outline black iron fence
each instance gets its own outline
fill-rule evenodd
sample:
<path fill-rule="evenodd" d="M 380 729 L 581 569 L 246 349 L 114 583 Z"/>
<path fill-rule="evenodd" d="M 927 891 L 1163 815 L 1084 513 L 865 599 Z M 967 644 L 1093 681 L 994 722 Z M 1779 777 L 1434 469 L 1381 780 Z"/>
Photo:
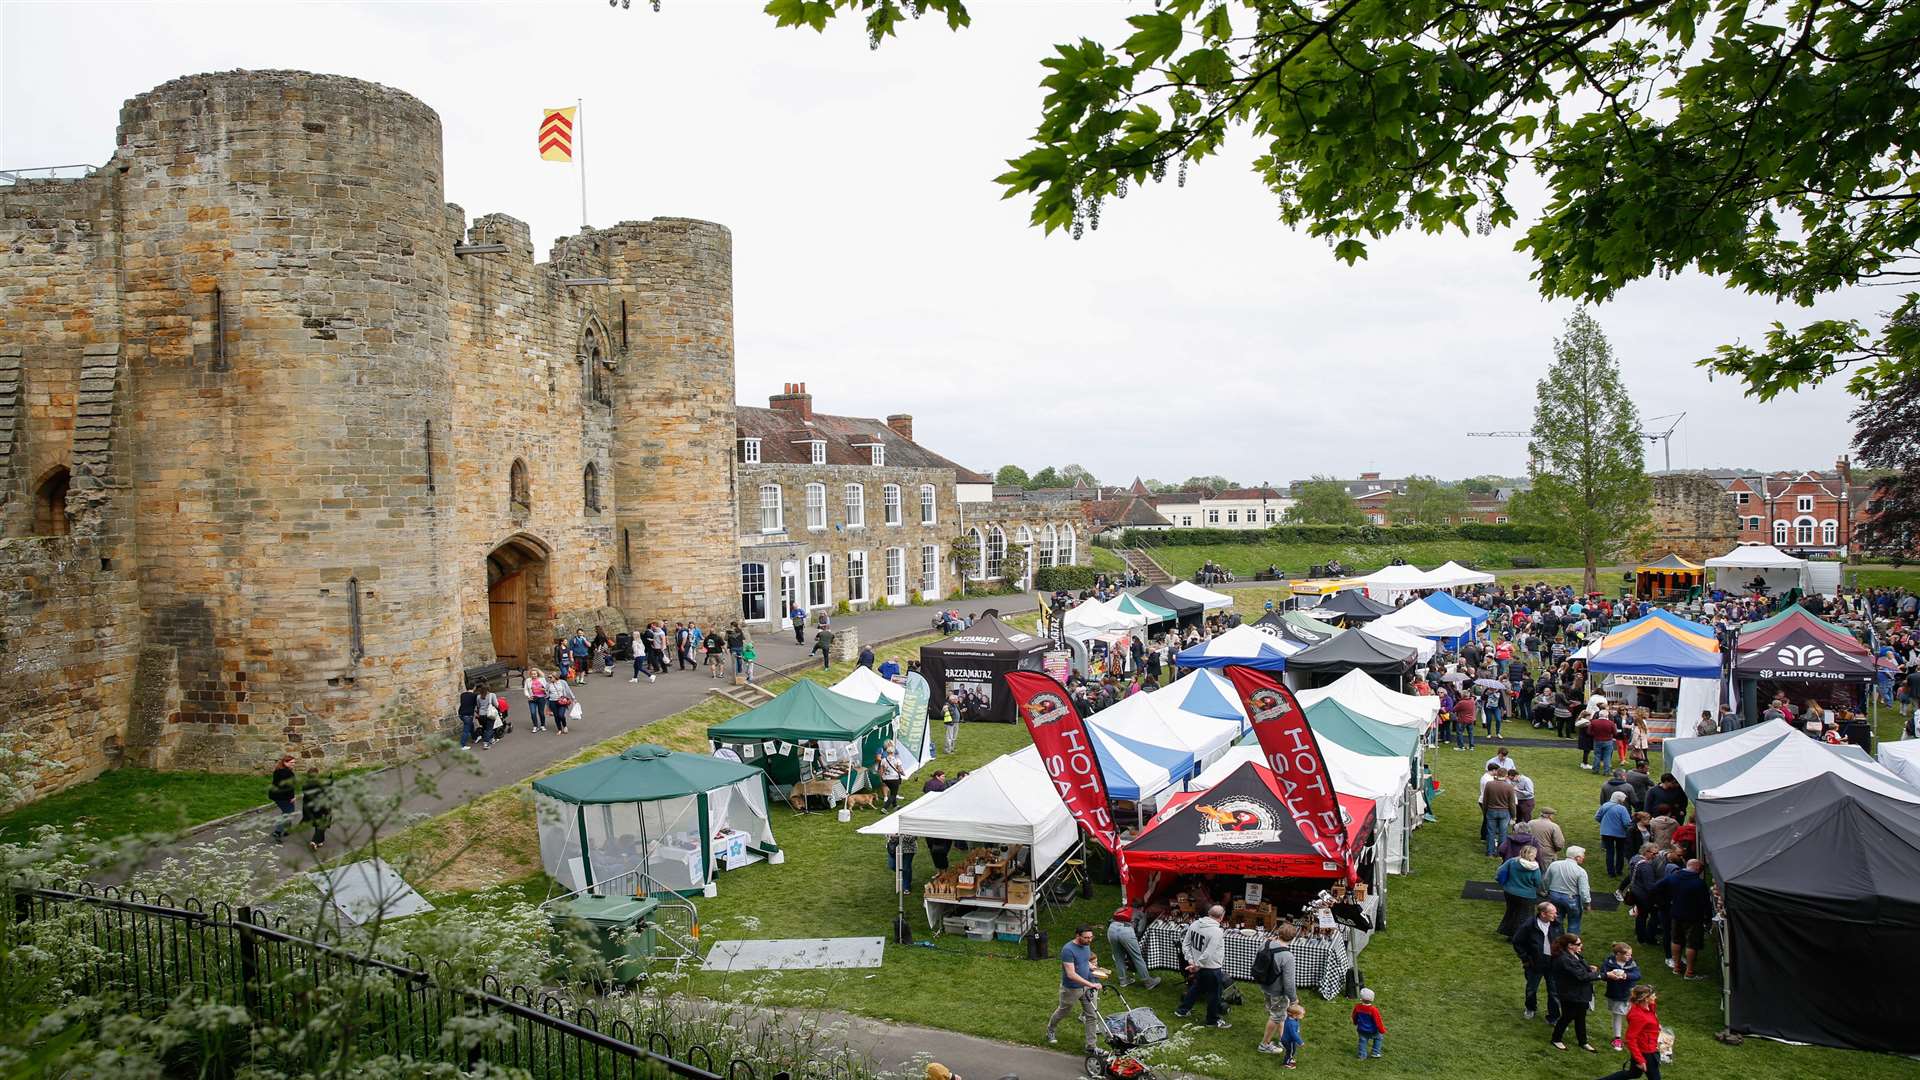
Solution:
<path fill-rule="evenodd" d="M 11 889 L 13 914 L 0 962 L 12 967 L 8 985 L 15 988 L 52 976 L 84 994 L 111 993 L 144 1015 L 158 1015 L 179 999 L 243 1006 L 253 1024 L 294 1028 L 335 1019 L 330 1040 L 292 1040 L 293 1053 L 312 1054 L 316 1066 L 350 1051 L 446 1062 L 468 1069 L 482 1061 L 526 1070 L 538 1080 L 612 1080 L 681 1077 L 693 1080 L 756 1080 L 753 1065 L 739 1058 L 719 1062 L 704 1044 L 674 1041 L 659 1031 L 640 1032 L 625 1019 L 602 1020 L 590 1005 L 575 1005 L 554 992 L 502 986 L 490 975 L 474 986 L 461 986 L 448 968 L 398 965 L 354 953 L 333 942 L 290 934 L 283 919 L 257 910 L 89 885 L 69 889 Z"/>

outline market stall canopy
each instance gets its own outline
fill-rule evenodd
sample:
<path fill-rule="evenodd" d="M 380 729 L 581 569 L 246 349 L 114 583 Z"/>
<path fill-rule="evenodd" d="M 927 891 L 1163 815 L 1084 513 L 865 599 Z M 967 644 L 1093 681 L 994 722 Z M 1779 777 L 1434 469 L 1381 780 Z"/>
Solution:
<path fill-rule="evenodd" d="M 1803 633 L 1823 643 L 1829 648 L 1842 652 L 1864 663 L 1872 664 L 1872 655 L 1868 648 L 1846 631 L 1815 617 L 1795 605 L 1780 615 L 1765 621 L 1767 625 L 1751 624 L 1743 626 L 1737 640 L 1736 651 L 1744 651 L 1781 640 L 1793 633 Z"/>
<path fill-rule="evenodd" d="M 1870 766 L 1867 771 L 1881 774 L 1881 767 L 1860 749 L 1849 744 L 1827 744 L 1796 732 L 1789 736 L 1748 749 L 1737 755 L 1706 766 L 1695 762 L 1682 780 L 1682 788 L 1690 798 L 1698 799 L 1758 767 L 1797 767 L 1804 761 L 1818 761 L 1817 756 L 1802 753 L 1807 745 L 1856 765 Z M 1788 777 L 1799 779 L 1789 771 Z"/>
<path fill-rule="evenodd" d="M 1426 597 L 1423 602 L 1442 613 L 1466 617 L 1477 627 L 1485 623 L 1491 614 L 1488 610 L 1458 599 L 1449 593 L 1437 592 Z"/>
<path fill-rule="evenodd" d="M 1882 742 L 1877 750 L 1880 764 L 1908 783 L 1920 787 L 1920 738 L 1893 742 Z"/>
<path fill-rule="evenodd" d="M 1815 616 L 1798 603 L 1794 603 L 1776 614 L 1762 619 L 1742 624 L 1738 629 L 1741 634 L 1759 633 L 1786 621 L 1801 618 L 1812 621 L 1830 632 L 1849 638 L 1853 637 L 1850 631 L 1840 625 Z"/>
<path fill-rule="evenodd" d="M 1225 609 L 1233 607 L 1233 601 L 1230 596 L 1211 590 L 1191 581 L 1181 581 L 1169 587 L 1168 591 L 1177 596 L 1200 603 L 1205 610 Z"/>
<path fill-rule="evenodd" d="M 1253 624 L 1257 629 L 1264 629 L 1306 644 L 1317 644 L 1342 631 L 1328 623 L 1314 618 L 1303 612 L 1269 613 Z"/>
<path fill-rule="evenodd" d="M 1394 691 L 1363 671 L 1355 668 L 1326 687 L 1298 691 L 1296 696 L 1303 708 L 1309 708 L 1323 700 L 1331 699 L 1364 716 L 1424 732 L 1436 723 L 1442 705 L 1438 696 L 1405 694 Z"/>
<path fill-rule="evenodd" d="M 763 774 L 755 767 L 706 755 L 672 751 L 657 745 L 642 743 L 617 754 L 532 781 L 534 791 L 576 805 L 607 803 L 647 802 L 690 795 L 750 780 L 757 782 Z"/>
<path fill-rule="evenodd" d="M 707 729 L 711 741 L 741 743 L 774 740 L 786 742 L 817 740 L 844 742 L 855 741 L 894 719 L 897 709 L 891 704 L 858 702 L 808 680 L 801 680 L 773 700 Z"/>
<path fill-rule="evenodd" d="M 1141 897 L 1148 876 L 1154 873 L 1240 875 L 1277 878 L 1325 878 L 1338 876 L 1342 867 L 1316 853 L 1288 813 L 1281 783 L 1267 767 L 1250 760 L 1205 791 L 1185 792 L 1172 799 L 1125 848 L 1130 874 L 1126 895 Z M 1338 801 L 1347 829 L 1344 854 L 1351 860 L 1364 845 L 1375 814 L 1371 799 L 1339 794 Z"/>
<path fill-rule="evenodd" d="M 928 680 L 933 708 L 943 711 L 948 707 L 949 691 L 956 686 L 985 697 L 984 719 L 1008 723 L 1017 722 L 1011 696 L 1006 692 L 1005 675 L 1013 670 L 1041 670 L 1043 654 L 1054 646 L 1051 640 L 1010 625 L 990 610 L 962 631 L 920 647 L 921 673 Z"/>
<path fill-rule="evenodd" d="M 921 648 L 923 653 L 1000 656 L 1018 657 L 1047 650 L 1052 645 L 1047 639 L 1019 628 L 1001 619 L 996 613 L 988 612 L 960 631 Z"/>
<path fill-rule="evenodd" d="M 1777 742 L 1789 736 L 1805 737 L 1803 733 L 1781 720 L 1770 720 L 1743 728 L 1699 737 L 1669 739 L 1664 741 L 1661 748 L 1666 771 L 1672 773 L 1691 797 L 1698 797 L 1698 786 L 1688 784 L 1689 776 L 1696 770 L 1704 770 Z"/>
<path fill-rule="evenodd" d="M 1432 639 L 1415 635 L 1399 627 L 1381 625 L 1385 618 L 1354 630 L 1354 635 L 1368 637 L 1387 645 L 1407 648 L 1413 651 L 1417 660 L 1423 663 L 1432 659 L 1437 651 L 1437 643 Z"/>
<path fill-rule="evenodd" d="M 1162 692 L 1133 694 L 1086 719 L 1088 728 L 1097 728 L 1142 746 L 1185 752 L 1198 767 L 1215 760 L 1239 735 L 1246 725 L 1237 717 L 1223 719 L 1180 710 L 1172 700 L 1161 702 Z"/>
<path fill-rule="evenodd" d="M 1246 714 L 1237 691 L 1226 679 L 1210 670 L 1202 669 L 1191 672 L 1153 694 L 1164 705 L 1182 712 L 1214 719 L 1232 721 L 1245 726 Z"/>
<path fill-rule="evenodd" d="M 1710 639 L 1717 640 L 1717 631 L 1713 626 L 1684 618 L 1666 609 L 1656 607 L 1651 610 L 1646 618 L 1656 619 L 1680 630 Z"/>
<path fill-rule="evenodd" d="M 1149 799 L 1194 773 L 1196 765 L 1193 753 L 1182 748 L 1158 746 L 1115 732 L 1090 722 L 1086 726 L 1110 798 L 1133 801 Z"/>
<path fill-rule="evenodd" d="M 1329 741 L 1321 745 L 1322 755 L 1338 793 L 1379 800 L 1395 799 L 1404 794 L 1410 781 L 1411 763 L 1407 758 L 1363 754 Z M 1246 763 L 1264 763 L 1263 754 L 1257 746 L 1237 745 L 1192 781 L 1193 790 L 1205 790 L 1214 787 Z"/>
<path fill-rule="evenodd" d="M 1119 611 L 1107 602 L 1096 599 L 1089 599 L 1067 611 L 1063 619 L 1063 625 L 1067 634 L 1077 637 L 1143 628 L 1150 621 L 1144 614 L 1127 614 Z"/>
<path fill-rule="evenodd" d="M 1392 606 L 1373 599 L 1357 588 L 1338 592 L 1325 597 L 1314 607 L 1307 610 L 1316 618 L 1332 621 L 1364 622 L 1373 620 L 1394 610 Z"/>
<path fill-rule="evenodd" d="M 905 695 L 905 687 L 879 675 L 873 669 L 857 665 L 852 673 L 830 688 L 834 692 L 858 701 L 899 706 Z"/>
<path fill-rule="evenodd" d="M 1732 978 L 1728 988 L 1731 1029 L 1786 1040 L 1909 1054 L 1920 1052 L 1920 1025 L 1915 1025 L 1911 994 L 1860 992 L 1863 987 L 1902 987 L 1911 980 L 1913 959 L 1920 947 L 1920 809 L 1830 774 L 1752 797 L 1704 800 L 1697 809 L 1701 850 L 1724 897 Z"/>
<path fill-rule="evenodd" d="M 1337 675 L 1356 669 L 1377 676 L 1400 677 L 1411 673 L 1416 653 L 1414 649 L 1391 644 L 1358 631 L 1343 634 L 1294 654 L 1288 658 L 1288 670 L 1296 674 L 1316 674 Z"/>
<path fill-rule="evenodd" d="M 1651 621 L 1644 624 L 1644 629 L 1620 640 L 1615 632 L 1608 634 L 1587 660 L 1589 670 L 1595 673 L 1617 673 L 1700 679 L 1717 679 L 1722 666 L 1717 644 L 1710 641 L 1702 648 L 1697 636 L 1673 629 L 1662 622 Z"/>
<path fill-rule="evenodd" d="M 1122 614 L 1144 617 L 1149 624 L 1175 621 L 1177 617 L 1176 612 L 1168 608 L 1144 601 L 1140 597 L 1123 593 L 1110 601 L 1111 606 Z"/>
<path fill-rule="evenodd" d="M 1851 650 L 1842 648 L 1825 636 L 1805 627 L 1800 627 L 1759 642 L 1749 642 L 1743 638 L 1735 648 L 1732 671 L 1739 678 L 1825 682 L 1832 681 L 1874 681 L 1875 667 L 1870 654 L 1861 646 Z"/>
<path fill-rule="evenodd" d="M 1283 670 L 1286 666 L 1286 657 L 1301 650 L 1299 643 L 1279 638 L 1243 624 L 1180 652 L 1175 656 L 1175 664 L 1183 669 L 1222 668 L 1231 664 L 1273 671 Z"/>
<path fill-rule="evenodd" d="M 1700 782 L 1699 801 L 1746 796 L 1788 787 L 1823 774 L 1834 774 L 1858 786 L 1901 801 L 1920 804 L 1920 790 L 1908 785 L 1876 762 L 1862 763 L 1834 751 L 1831 747 L 1803 735 L 1797 738 L 1784 739 L 1739 763 L 1744 767 L 1731 775 L 1706 779 L 1697 770 L 1695 776 Z"/>
<path fill-rule="evenodd" d="M 1473 570 L 1451 560 L 1427 573 L 1428 587 L 1442 589 L 1493 583 L 1495 579 L 1493 574 Z"/>
<path fill-rule="evenodd" d="M 1060 799 L 1033 746 L 992 760 L 941 792 L 924 795 L 893 814 L 857 831 L 870 835 L 908 835 L 926 838 L 1031 846 L 1034 873 L 1042 873 L 1070 849 L 1078 838 L 1078 827 Z"/>
<path fill-rule="evenodd" d="M 1405 605 L 1375 620 L 1365 628 L 1367 632 L 1377 632 L 1383 628 L 1391 628 L 1423 638 L 1440 639 L 1450 641 L 1457 640 L 1471 633 L 1474 622 L 1467 616 L 1447 613 L 1437 608 L 1425 598 Z"/>
<path fill-rule="evenodd" d="M 1780 592 L 1796 588 L 1804 589 L 1807 584 L 1807 561 L 1786 554 L 1769 545 L 1742 545 L 1725 555 L 1708 559 L 1705 565 L 1716 569 L 1716 586 L 1744 591 L 1753 576 L 1760 578 L 1771 591 Z"/>
<path fill-rule="evenodd" d="M 1621 646 L 1645 634 L 1663 632 L 1674 636 L 1692 647 L 1705 650 L 1718 650 L 1718 639 L 1712 628 L 1705 628 L 1704 632 L 1688 629 L 1689 624 L 1675 617 L 1662 618 L 1659 612 L 1639 618 L 1608 631 L 1604 637 L 1604 647 L 1614 647 Z"/>
<path fill-rule="evenodd" d="M 1203 605 L 1198 601 L 1179 596 L 1160 586 L 1154 585 L 1131 594 L 1137 599 L 1164 609 L 1171 610 L 1182 623 L 1199 621 L 1203 614 Z"/>
<path fill-rule="evenodd" d="M 1640 565 L 1636 568 L 1636 572 L 1663 571 L 1680 571 L 1701 572 L 1704 568 L 1702 564 L 1693 563 L 1678 555 L 1670 553 L 1661 559 Z"/>
<path fill-rule="evenodd" d="M 1435 587 L 1425 572 L 1411 564 L 1398 564 L 1385 567 L 1364 577 L 1367 594 L 1375 600 L 1389 601 L 1415 590 Z"/>
<path fill-rule="evenodd" d="M 1421 733 L 1416 729 L 1370 718 L 1336 700 L 1325 699 L 1304 708 L 1310 727 L 1321 740 L 1330 740 L 1356 752 L 1373 756 L 1391 756 L 1411 760 L 1421 743 Z"/>

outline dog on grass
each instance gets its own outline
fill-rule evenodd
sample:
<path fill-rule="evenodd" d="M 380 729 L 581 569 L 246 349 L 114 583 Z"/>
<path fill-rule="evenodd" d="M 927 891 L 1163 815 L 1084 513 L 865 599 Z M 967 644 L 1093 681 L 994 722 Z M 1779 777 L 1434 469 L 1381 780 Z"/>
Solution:
<path fill-rule="evenodd" d="M 864 794 L 849 794 L 846 798 L 846 805 L 849 810 L 866 809 L 878 809 L 877 797 L 869 792 Z"/>

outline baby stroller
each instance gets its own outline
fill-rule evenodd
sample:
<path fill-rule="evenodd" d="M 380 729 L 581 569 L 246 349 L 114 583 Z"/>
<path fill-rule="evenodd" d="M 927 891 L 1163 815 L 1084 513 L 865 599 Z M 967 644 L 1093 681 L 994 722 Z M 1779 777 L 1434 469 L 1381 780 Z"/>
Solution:
<path fill-rule="evenodd" d="M 1092 1080 L 1155 1080 L 1156 1074 L 1146 1064 L 1131 1055 L 1135 1049 L 1164 1042 L 1168 1035 L 1167 1028 L 1150 1008 L 1132 1008 L 1116 987 L 1112 987 L 1125 1011 L 1103 1017 L 1109 1049 L 1097 1049 L 1085 1057 L 1085 1074 Z"/>

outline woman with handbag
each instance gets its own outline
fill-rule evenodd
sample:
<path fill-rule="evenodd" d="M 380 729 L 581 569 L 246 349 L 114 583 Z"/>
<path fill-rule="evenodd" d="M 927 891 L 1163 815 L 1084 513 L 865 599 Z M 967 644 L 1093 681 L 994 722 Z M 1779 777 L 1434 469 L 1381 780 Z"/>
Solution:
<path fill-rule="evenodd" d="M 528 702 L 530 729 L 535 732 L 545 731 L 545 727 L 550 689 L 548 682 L 543 672 L 538 669 L 530 669 L 525 676 L 524 692 Z"/>
<path fill-rule="evenodd" d="M 556 734 L 568 734 L 568 722 L 577 705 L 574 693 L 565 678 L 557 677 L 548 686 L 548 700 L 554 721 Z"/>

